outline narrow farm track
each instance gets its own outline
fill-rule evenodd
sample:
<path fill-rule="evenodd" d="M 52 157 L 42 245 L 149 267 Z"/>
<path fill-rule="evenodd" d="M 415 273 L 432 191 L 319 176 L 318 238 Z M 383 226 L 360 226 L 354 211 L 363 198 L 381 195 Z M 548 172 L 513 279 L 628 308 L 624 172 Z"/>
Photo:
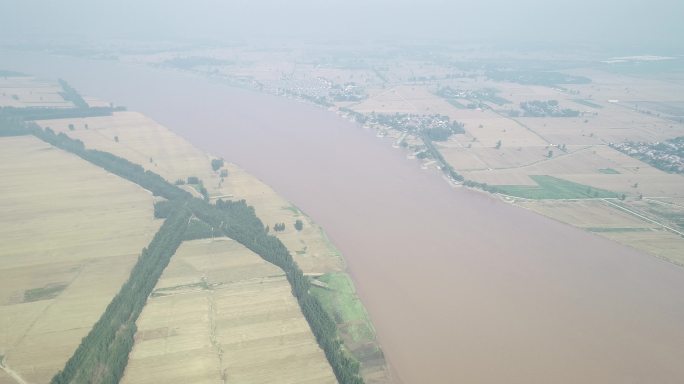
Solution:
<path fill-rule="evenodd" d="M 22 384 L 30 384 L 22 378 L 19 374 L 6 365 L 6 362 L 4 358 L 0 361 L 0 369 L 1 369 L 17 383 Z"/>
<path fill-rule="evenodd" d="M 656 221 L 634 211 L 624 207 L 620 205 L 607 200 L 608 199 L 602 199 L 607 203 L 619 209 L 629 213 L 645 221 L 653 223 L 662 227 L 672 232 L 681 236 L 684 236 L 684 233 L 673 228 L 660 222 Z"/>

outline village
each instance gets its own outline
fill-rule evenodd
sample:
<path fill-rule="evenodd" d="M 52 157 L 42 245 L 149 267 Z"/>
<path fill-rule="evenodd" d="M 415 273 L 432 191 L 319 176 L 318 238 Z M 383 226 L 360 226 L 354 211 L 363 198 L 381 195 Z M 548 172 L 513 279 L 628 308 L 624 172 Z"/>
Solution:
<path fill-rule="evenodd" d="M 684 137 L 680 137 L 675 139 L 652 143 L 627 141 L 622 143 L 614 143 L 610 146 L 630 156 L 637 158 L 665 171 L 680 174 L 684 173 Z"/>

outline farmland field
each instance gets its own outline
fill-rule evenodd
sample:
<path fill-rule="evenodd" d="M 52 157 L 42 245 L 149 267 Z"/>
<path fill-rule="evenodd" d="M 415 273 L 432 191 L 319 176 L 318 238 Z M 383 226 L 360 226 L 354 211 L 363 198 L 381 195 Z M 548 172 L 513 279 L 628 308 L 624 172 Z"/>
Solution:
<path fill-rule="evenodd" d="M 211 198 L 244 199 L 255 208 L 257 215 L 264 223 L 272 228 L 277 223 L 286 223 L 284 232 L 274 232 L 288 248 L 302 270 L 306 273 L 323 273 L 344 270 L 343 260 L 326 238 L 321 228 L 264 183 L 233 164 L 225 163 L 222 169 L 227 171 L 227 177 L 221 177 L 219 172 L 213 171 L 211 165 L 212 158 L 163 126 L 141 114 L 133 112 L 116 112 L 112 116 L 47 120 L 37 122 L 43 127 L 49 127 L 57 132 L 62 132 L 73 138 L 81 140 L 90 148 L 106 151 L 127 159 L 161 175 L 169 181 L 185 180 L 190 176 L 198 177 L 207 189 Z M 302 231 L 296 231 L 293 226 L 294 222 L 299 219 L 305 223 Z M 195 191 L 186 186 L 186 190 Z"/>
<path fill-rule="evenodd" d="M 479 168 L 463 170 L 463 174 L 470 179 L 495 185 L 531 185 L 527 179 L 532 175 L 550 175 L 595 188 L 609 190 L 635 197 L 641 194 L 645 196 L 664 196 L 677 197 L 684 193 L 682 187 L 684 179 L 681 175 L 669 174 L 619 152 L 607 146 L 598 145 L 594 146 L 568 147 L 567 153 L 554 148 L 552 158 L 540 156 L 538 160 L 533 161 L 534 157 L 529 157 L 526 165 L 487 169 Z M 471 151 L 472 155 L 479 155 L 478 159 L 494 165 L 497 151 L 492 148 L 489 152 Z M 458 163 L 464 155 L 446 151 L 457 170 L 460 163 L 466 167 L 466 162 Z M 499 154 L 501 165 L 505 158 L 516 156 L 515 151 L 504 151 Z M 524 148 L 519 152 L 530 153 L 531 148 Z"/>
<path fill-rule="evenodd" d="M 409 382 L 438 381 L 454 377 L 523 380 L 528 373 L 562 372 L 566 381 L 620 381 L 632 373 L 667 379 L 680 373 L 669 357 L 676 356 L 678 327 L 672 309 L 671 284 L 649 272 L 680 270 L 601 238 L 607 238 L 680 264 L 683 241 L 673 230 L 681 221 L 677 208 L 652 201 L 670 202 L 682 200 L 682 177 L 664 173 L 613 150 L 608 144 L 625 140 L 660 140 L 682 134 L 682 124 L 664 115 L 676 112 L 679 85 L 592 72 L 590 84 L 530 85 L 488 80 L 488 65 L 529 65 L 532 56 L 497 64 L 488 60 L 462 64 L 463 57 L 416 55 L 407 61 L 399 50 L 353 62 L 354 70 L 339 64 L 339 57 L 297 59 L 297 50 L 260 51 L 231 46 L 214 58 L 234 61 L 189 69 L 195 75 L 232 80 L 241 77 L 261 91 L 297 98 L 298 93 L 332 82 L 359 82 L 368 99 L 325 104 L 328 109 L 345 106 L 359 112 L 441 114 L 464 123 L 465 133 L 454 133 L 448 140 L 433 143 L 450 165 L 467 179 L 535 200 L 504 196 L 498 198 L 585 230 L 577 231 L 469 191 L 457 190 L 461 206 L 456 209 L 431 195 L 431 173 L 383 163 L 382 150 L 345 137 L 354 127 L 320 117 L 327 111 L 303 109 L 263 97 L 198 85 L 196 89 L 166 73 L 169 87 L 145 100 L 132 95 L 140 107 L 195 143 L 242 164 L 278 188 L 326 225 L 350 258 L 350 266 L 377 324 L 390 357 Z M 128 112 L 99 120 L 91 119 L 43 123 L 95 147 L 123 156 L 174 181 L 196 176 L 202 180 L 211 198 L 246 199 L 275 236 L 282 240 L 314 284 L 313 289 L 340 326 L 340 334 L 352 349 L 371 354 L 376 346 L 344 269 L 344 261 L 314 222 L 260 181 L 230 163 L 212 171 L 211 157 L 194 149 L 152 121 Z M 188 362 L 167 370 L 184 381 L 219 380 L 230 372 L 215 349 L 197 346 L 197 340 L 212 340 L 209 283 L 200 277 L 199 282 L 171 285 L 156 292 L 148 308 L 153 316 L 138 335 L 137 356 L 145 359 L 146 343 L 158 342 L 185 351 L 171 358 Z M 577 111 L 577 117 L 527 117 L 521 102 L 552 102 Z M 456 96 L 454 104 L 434 92 L 445 85 L 468 90 L 496 88 L 498 101 Z M 180 51 L 121 56 L 119 60 L 160 64 L 186 54 Z M 60 282 L 25 290 L 26 301 L 46 299 L 60 293 Z M 421 136 L 405 137 L 406 153 L 391 152 L 399 158 L 420 156 Z M 402 290 L 415 272 L 421 272 L 431 283 Z M 379 127 L 387 142 L 396 144 L 401 132 Z M 192 107 L 206 124 L 196 125 L 184 111 Z M 493 372 L 491 362 L 520 360 Z M 331 147 L 327 135 L 317 142 L 322 131 L 339 134 Z M 485 314 L 483 303 L 510 303 L 510 309 L 495 305 Z M 163 315 L 154 315 L 155 304 L 172 306 Z M 635 277 L 660 282 L 641 286 L 633 284 Z M 102 80 L 116 88 L 128 77 Z M 424 168 L 438 166 L 433 158 L 420 159 Z M 408 179 L 415 181 L 400 188 L 383 188 Z M 156 356 L 146 362 L 162 366 L 166 357 Z M 298 151 L 318 160 L 313 168 Z M 206 104 L 232 106 L 216 112 Z M 611 283 L 611 294 L 595 294 Z M 197 97 L 211 93 L 211 104 Z M 294 227 L 295 219 L 304 222 L 301 231 Z M 559 65 L 541 60 L 533 66 Z M 376 214 L 377 222 L 359 220 Z M 189 56 L 213 54 L 204 49 Z M 94 88 L 98 81 L 82 80 Z M 331 181 L 326 186 L 310 180 Z M 414 311 L 405 315 L 407 302 Z M 605 324 L 615 331 L 606 335 Z M 308 140 L 291 140 L 300 134 Z"/>
<path fill-rule="evenodd" d="M 4 76 L 0 75 L 0 107 L 16 107 L 14 108 L 35 107 L 68 108 L 74 105 L 70 102 L 65 100 L 60 94 L 63 90 L 59 85 L 55 83 L 37 79 L 30 76 Z"/>
<path fill-rule="evenodd" d="M 69 118 L 37 121 L 41 127 L 48 127 L 57 132 L 62 132 L 73 138 L 83 141 L 88 148 L 103 150 L 124 158 L 154 172 L 159 174 L 171 182 L 191 176 L 195 176 L 204 181 L 208 190 L 213 192 L 218 186 L 218 180 L 210 165 L 211 158 L 165 128 L 154 121 L 139 113 L 133 112 L 116 112 L 111 116 L 80 118 Z"/>
<path fill-rule="evenodd" d="M 663 224 L 681 232 L 681 228 L 674 222 L 669 222 L 663 215 L 672 213 L 672 208 L 660 210 L 653 214 L 643 207 L 653 203 L 640 201 L 632 201 L 619 203 L 627 210 L 618 209 L 615 205 L 599 199 L 586 200 L 563 201 L 553 200 L 516 200 L 515 204 L 556 220 L 584 229 L 599 235 L 643 251 L 676 264 L 684 265 L 684 243 L 681 236 L 662 226 Z"/>
<path fill-rule="evenodd" d="M 0 173 L 3 177 L 0 193 L 3 197 L 0 207 L 0 237 L 4 240 L 0 257 L 0 332 L 0 355 L 4 355 L 6 365 L 29 382 L 46 382 L 60 370 L 125 281 L 142 248 L 147 245 L 161 223 L 153 218 L 153 198 L 150 193 L 133 184 L 30 136 L 1 138 Z"/>
<path fill-rule="evenodd" d="M 255 208 L 256 214 L 287 247 L 300 268 L 307 274 L 337 273 L 344 277 L 344 260 L 328 239 L 321 228 L 299 210 L 277 194 L 265 184 L 235 165 L 225 162 L 218 171 L 211 170 L 211 157 L 198 150 L 183 139 L 145 116 L 131 112 L 116 112 L 112 116 L 40 121 L 41 125 L 84 141 L 87 146 L 110 152 L 141 164 L 146 168 L 158 173 L 170 181 L 185 180 L 192 175 L 202 180 L 209 193 L 210 199 L 244 199 Z M 367 336 L 363 346 L 366 350 L 375 351 L 375 355 L 368 357 L 368 353 L 358 356 L 371 364 L 364 367 L 363 374 L 370 379 L 386 375 L 383 358 L 373 332 Z M 198 308 L 189 302 L 178 302 L 178 308 L 185 308 L 188 314 L 196 313 Z M 354 291 L 344 293 L 350 299 L 358 301 Z M 275 224 L 285 224 L 282 231 L 274 231 Z M 298 231 L 293 224 L 299 219 L 303 227 Z M 363 326 L 372 327 L 369 319 L 365 317 Z M 226 172 L 226 176 L 221 176 L 222 171 Z M 71 123 L 74 129 L 68 128 Z"/>
<path fill-rule="evenodd" d="M 335 377 L 300 310 L 282 270 L 264 261 L 258 256 L 232 240 L 225 238 L 198 240 L 186 242 L 180 247 L 159 281 L 137 323 L 138 332 L 123 383 L 189 383 L 229 382 L 262 383 L 336 383 Z"/>

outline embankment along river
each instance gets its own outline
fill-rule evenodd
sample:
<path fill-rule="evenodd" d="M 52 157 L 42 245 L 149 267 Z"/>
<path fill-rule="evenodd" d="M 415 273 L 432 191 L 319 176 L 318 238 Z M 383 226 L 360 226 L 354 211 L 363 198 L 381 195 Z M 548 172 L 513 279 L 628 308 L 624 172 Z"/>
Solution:
<path fill-rule="evenodd" d="M 420 170 L 418 164 L 370 132 L 312 105 L 234 88 L 183 73 L 106 62 L 23 53 L 0 52 L 0 67 L 52 78 L 62 77 L 83 93 L 110 100 L 150 116 L 202 148 L 239 165 L 266 182 L 320 223 L 343 253 L 363 301 L 371 314 L 386 355 L 400 382 L 407 384 L 443 383 L 684 383 L 684 269 L 618 244 L 499 201 L 481 193 L 449 187 L 438 175 Z"/>

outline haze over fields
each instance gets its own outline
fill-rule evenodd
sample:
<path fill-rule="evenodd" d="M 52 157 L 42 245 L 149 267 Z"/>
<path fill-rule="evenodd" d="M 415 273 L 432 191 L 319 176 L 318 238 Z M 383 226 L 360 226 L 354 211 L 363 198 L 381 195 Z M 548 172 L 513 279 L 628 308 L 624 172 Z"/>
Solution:
<path fill-rule="evenodd" d="M 0 384 L 237 383 L 245 384 L 602 383 L 684 384 L 684 85 L 684 2 L 676 0 L 633 1 L 261 0 L 37 1 L 0 1 Z"/>
<path fill-rule="evenodd" d="M 354 0 L 234 1 L 202 0 L 193 2 L 156 0 L 142 2 L 131 0 L 111 2 L 82 0 L 52 1 L 28 0 L 24 1 L 3 1 L 0 7 L 2 38 L 71 36 L 81 38 L 207 38 L 222 41 L 245 38 L 352 39 L 359 42 L 381 39 L 393 41 L 419 38 L 480 42 L 501 42 L 525 45 L 540 43 L 572 43 L 581 44 L 598 43 L 609 49 L 640 49 L 649 52 L 669 52 L 680 53 L 684 43 L 680 37 L 684 34 L 681 16 L 684 12 L 684 3 L 677 0 L 638 1 L 593 0 L 555 1 L 533 0 L 508 1 L 502 0 L 467 1 L 429 0 L 423 1 L 401 0 Z"/>

